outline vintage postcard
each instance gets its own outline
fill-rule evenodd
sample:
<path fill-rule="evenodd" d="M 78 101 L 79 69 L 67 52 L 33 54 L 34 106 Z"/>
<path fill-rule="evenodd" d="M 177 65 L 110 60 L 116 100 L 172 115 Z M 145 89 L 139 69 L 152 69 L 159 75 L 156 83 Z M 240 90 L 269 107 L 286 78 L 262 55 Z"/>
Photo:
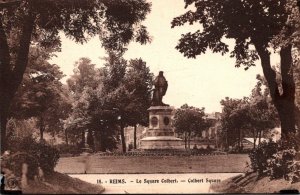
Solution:
<path fill-rule="evenodd" d="M 0 64 L 1 160 L 1 194 L 145 194 L 270 193 L 299 193 L 300 189 L 300 6 L 299 0 L 280 0 L 276 1 L 262 0 L 104 0 L 0 0 Z"/>

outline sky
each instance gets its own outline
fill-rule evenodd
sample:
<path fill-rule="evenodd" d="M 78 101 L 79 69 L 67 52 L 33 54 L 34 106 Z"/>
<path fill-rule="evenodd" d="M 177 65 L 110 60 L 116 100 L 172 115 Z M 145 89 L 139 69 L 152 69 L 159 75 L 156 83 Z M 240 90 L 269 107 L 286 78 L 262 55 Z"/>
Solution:
<path fill-rule="evenodd" d="M 172 19 L 186 12 L 190 8 L 184 9 L 184 0 L 152 0 L 152 10 L 143 23 L 147 28 L 152 38 L 152 43 L 145 45 L 141 45 L 138 43 L 130 43 L 124 57 L 126 59 L 142 58 L 150 68 L 150 71 L 156 76 L 159 71 L 163 71 L 169 85 L 166 95 L 163 98 L 163 102 L 168 104 L 177 108 L 186 103 L 191 106 L 201 107 L 205 107 L 205 111 L 209 113 L 214 112 L 220 112 L 222 108 L 219 102 L 226 97 L 237 98 L 241 98 L 249 95 L 256 83 L 256 75 L 263 73 L 258 60 L 257 66 L 253 67 L 246 71 L 242 68 L 235 68 L 235 59 L 229 57 L 229 54 L 223 56 L 219 53 L 213 53 L 209 50 L 195 59 L 189 59 L 183 56 L 175 47 L 182 34 L 195 31 L 201 26 L 197 25 L 186 25 L 182 27 L 171 28 L 171 23 Z M 73 42 L 62 35 L 62 51 L 49 62 L 58 64 L 66 76 L 64 80 L 73 74 L 74 63 L 81 57 L 88 57 L 99 67 L 103 66 L 104 62 L 103 58 L 107 55 L 105 51 L 101 46 L 101 43 L 98 37 L 93 38 L 83 45 Z M 231 49 L 234 45 L 234 40 L 226 40 Z M 270 59 L 273 64 L 278 63 L 276 56 Z"/>

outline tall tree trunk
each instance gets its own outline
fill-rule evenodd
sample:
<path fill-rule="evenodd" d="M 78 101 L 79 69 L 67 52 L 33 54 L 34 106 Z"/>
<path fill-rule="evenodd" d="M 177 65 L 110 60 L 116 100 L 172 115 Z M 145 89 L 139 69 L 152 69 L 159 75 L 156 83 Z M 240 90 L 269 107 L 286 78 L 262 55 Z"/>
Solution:
<path fill-rule="evenodd" d="M 95 150 L 98 151 L 102 151 L 101 148 L 101 143 L 100 139 L 99 130 L 96 130 L 94 136 Z M 99 128 L 101 128 L 100 125 Z"/>
<path fill-rule="evenodd" d="M 185 149 L 187 149 L 187 132 L 184 132 L 185 145 Z"/>
<path fill-rule="evenodd" d="M 252 132 L 254 140 L 253 147 L 255 150 L 256 146 L 256 136 L 255 132 L 256 132 L 254 128 L 253 128 Z"/>
<path fill-rule="evenodd" d="M 259 137 L 258 144 L 262 143 L 261 142 L 262 132 L 263 131 L 259 130 Z"/>
<path fill-rule="evenodd" d="M 226 138 L 225 136 L 226 140 L 226 150 L 230 149 L 229 148 L 228 137 L 228 130 L 226 130 Z"/>
<path fill-rule="evenodd" d="M 6 133 L 7 117 L 7 110 L 5 111 L 4 109 L 1 114 L 1 155 L 7 148 L 7 140 Z"/>
<path fill-rule="evenodd" d="M 241 130 L 240 129 L 236 130 L 238 131 L 238 149 L 242 148 L 241 147 Z"/>
<path fill-rule="evenodd" d="M 191 137 L 191 132 L 189 132 L 188 135 L 188 149 L 190 149 L 190 145 Z"/>
<path fill-rule="evenodd" d="M 120 131 L 121 135 L 122 148 L 122 152 L 125 153 L 126 151 L 126 146 L 125 137 L 124 130 L 124 126 L 122 121 L 120 121 L 120 129 L 121 133 Z"/>
<path fill-rule="evenodd" d="M 2 16 L 0 13 L 0 89 L 1 87 L 0 93 L 1 91 L 0 98 L 0 104 L 1 132 L 1 153 L 3 153 L 7 148 L 6 132 L 6 128 L 8 116 L 10 101 L 9 85 L 11 81 L 10 76 L 11 72 L 10 67 L 10 59 L 9 48 L 6 35 L 2 24 Z"/>
<path fill-rule="evenodd" d="M 292 63 L 292 54 L 291 52 L 292 46 L 290 45 L 286 47 L 281 49 L 280 53 L 281 61 L 281 67 L 282 85 L 283 93 L 278 101 L 278 106 L 280 110 L 279 115 L 281 123 L 281 128 L 283 135 L 287 135 L 290 132 L 294 133 L 295 131 L 295 83 L 293 78 Z"/>
<path fill-rule="evenodd" d="M 243 138 L 242 134 L 242 130 L 240 127 L 239 132 L 239 136 L 240 144 L 239 148 L 241 151 L 242 147 L 242 142 Z"/>
<path fill-rule="evenodd" d="M 82 130 L 81 139 L 82 139 L 81 142 L 81 147 L 85 147 L 85 130 Z"/>
<path fill-rule="evenodd" d="M 137 137 L 137 126 L 135 123 L 134 128 L 134 149 L 137 149 L 137 143 L 136 145 Z"/>
<path fill-rule="evenodd" d="M 40 142 L 43 142 L 44 138 L 43 139 L 43 135 L 45 128 L 44 119 L 41 115 L 40 120 Z"/>
<path fill-rule="evenodd" d="M 66 129 L 65 132 L 65 140 L 67 147 L 69 145 L 68 138 L 68 133 Z"/>
<path fill-rule="evenodd" d="M 92 129 L 88 129 L 87 138 L 87 143 L 90 149 L 92 149 L 94 152 L 95 148 L 94 145 L 95 147 L 93 136 L 94 138 Z"/>
<path fill-rule="evenodd" d="M 259 145 L 257 143 L 256 145 L 256 141 L 259 136 L 259 130 L 256 129 L 252 132 L 254 132 L 254 148 L 257 146 Z"/>
<path fill-rule="evenodd" d="M 6 129 L 7 119 L 9 116 L 9 108 L 11 104 L 13 98 L 18 88 L 22 81 L 25 70 L 27 66 L 28 60 L 29 48 L 30 46 L 31 36 L 34 26 L 35 15 L 29 10 L 28 15 L 24 17 L 23 24 L 17 56 L 16 63 L 12 70 L 9 51 L 8 40 L 3 27 L 1 14 L 0 17 L 0 60 L 1 64 L 0 68 L 0 82 L 1 88 L 0 101 L 1 133 L 1 152 L 5 151 L 7 146 L 6 139 Z"/>
<path fill-rule="evenodd" d="M 268 83 L 270 94 L 272 98 L 274 105 L 278 111 L 279 117 L 281 124 L 281 128 L 282 136 L 285 137 L 290 132 L 295 132 L 295 112 L 294 114 L 295 106 L 294 102 L 295 98 L 295 85 L 291 68 L 292 62 L 292 56 L 291 51 L 292 47 L 290 45 L 284 48 L 281 48 L 280 54 L 281 60 L 281 68 L 282 84 L 283 94 L 280 94 L 276 80 L 276 75 L 275 71 L 271 67 L 270 58 L 270 54 L 265 47 L 256 41 L 255 46 L 257 51 L 260 57 L 264 75 Z"/>

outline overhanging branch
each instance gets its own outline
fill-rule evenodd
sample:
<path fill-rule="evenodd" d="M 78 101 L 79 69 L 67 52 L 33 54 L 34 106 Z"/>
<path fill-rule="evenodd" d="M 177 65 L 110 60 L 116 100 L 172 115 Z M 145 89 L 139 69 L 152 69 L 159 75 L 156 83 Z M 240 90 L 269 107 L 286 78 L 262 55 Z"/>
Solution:
<path fill-rule="evenodd" d="M 15 66 L 13 70 L 13 79 L 12 88 L 10 96 L 14 97 L 13 96 L 16 91 L 17 91 L 18 87 L 22 81 L 24 72 L 25 72 L 27 66 L 28 60 L 29 49 L 31 41 L 31 36 L 33 31 L 35 18 L 35 15 L 29 11 L 29 14 L 25 17 L 21 35 L 19 47 Z"/>
<path fill-rule="evenodd" d="M 0 0 L 0 9 L 3 8 L 7 8 L 13 6 L 18 5 L 23 1 L 25 1 L 35 3 L 40 2 L 38 3 L 53 2 L 60 2 L 68 4 L 72 6 L 78 6 L 83 5 L 92 0 Z"/>
<path fill-rule="evenodd" d="M 0 8 L 5 8 L 20 4 L 21 0 L 0 0 Z"/>

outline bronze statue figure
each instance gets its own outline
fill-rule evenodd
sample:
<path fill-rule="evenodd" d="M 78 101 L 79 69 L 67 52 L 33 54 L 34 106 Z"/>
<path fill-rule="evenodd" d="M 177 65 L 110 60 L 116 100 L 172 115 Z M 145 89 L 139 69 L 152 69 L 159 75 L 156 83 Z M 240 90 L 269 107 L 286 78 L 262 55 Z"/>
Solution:
<path fill-rule="evenodd" d="M 162 100 L 162 98 L 166 93 L 168 87 L 168 83 L 163 74 L 163 71 L 159 71 L 159 75 L 155 78 L 154 83 L 153 83 L 155 87 L 153 91 L 152 106 L 168 106 L 168 105 L 163 103 Z"/>

